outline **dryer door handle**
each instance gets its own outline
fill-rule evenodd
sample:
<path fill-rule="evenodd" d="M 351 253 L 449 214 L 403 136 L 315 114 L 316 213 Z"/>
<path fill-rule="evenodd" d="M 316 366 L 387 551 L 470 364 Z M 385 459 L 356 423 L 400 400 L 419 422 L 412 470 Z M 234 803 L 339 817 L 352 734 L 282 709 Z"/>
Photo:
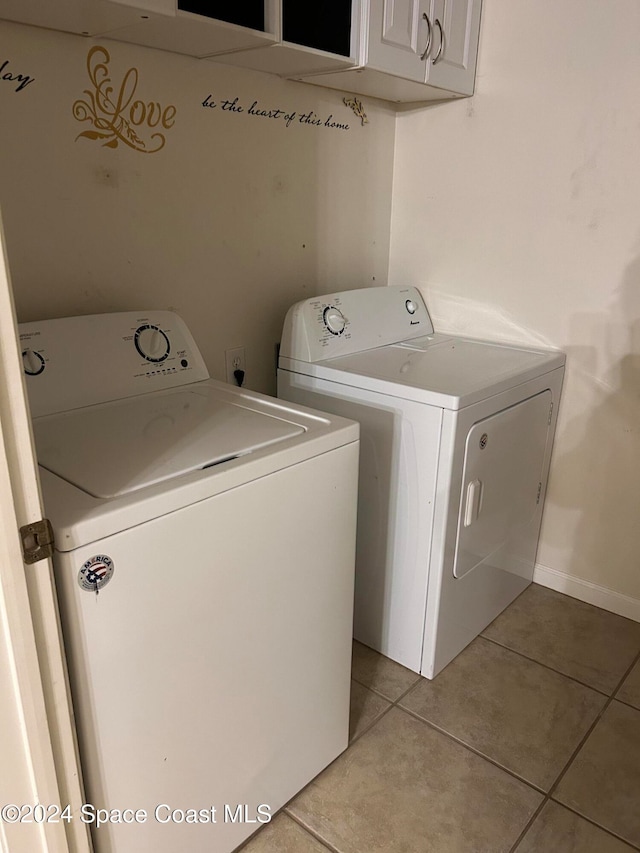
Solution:
<path fill-rule="evenodd" d="M 464 526 L 469 527 L 478 517 L 481 509 L 483 485 L 479 478 L 468 483 L 466 491 L 466 502 L 464 516 Z"/>

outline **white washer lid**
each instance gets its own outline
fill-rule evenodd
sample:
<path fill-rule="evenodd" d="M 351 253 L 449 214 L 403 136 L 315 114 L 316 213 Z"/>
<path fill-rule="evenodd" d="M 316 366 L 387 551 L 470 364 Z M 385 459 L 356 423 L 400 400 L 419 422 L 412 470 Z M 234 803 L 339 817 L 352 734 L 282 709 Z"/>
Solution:
<path fill-rule="evenodd" d="M 299 425 L 195 390 L 179 390 L 146 395 L 36 419 L 34 426 L 39 465 L 96 498 L 113 498 L 195 470 L 202 469 L 293 437 L 306 431 Z"/>
<path fill-rule="evenodd" d="M 326 371 L 328 377 L 341 382 L 382 391 L 415 400 L 457 409 L 518 383 L 523 382 L 564 364 L 566 355 L 557 351 L 543 351 L 471 339 L 457 338 L 434 334 L 398 344 L 392 344 L 363 352 L 318 362 L 316 366 Z M 354 379 L 349 383 L 344 373 L 353 375 Z"/>

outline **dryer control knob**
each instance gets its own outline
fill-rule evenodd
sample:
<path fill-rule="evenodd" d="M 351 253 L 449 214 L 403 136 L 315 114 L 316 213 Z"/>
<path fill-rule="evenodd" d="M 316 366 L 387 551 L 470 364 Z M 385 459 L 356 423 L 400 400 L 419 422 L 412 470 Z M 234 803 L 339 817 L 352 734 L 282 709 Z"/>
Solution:
<path fill-rule="evenodd" d="M 405 305 L 407 312 L 412 315 L 417 311 L 417 304 L 412 300 L 406 300 Z"/>
<path fill-rule="evenodd" d="M 22 354 L 23 365 L 25 374 L 30 375 L 37 375 L 43 372 L 45 365 L 44 358 L 38 353 L 30 349 L 26 349 Z"/>
<path fill-rule="evenodd" d="M 343 333 L 346 325 L 346 319 L 340 310 L 333 306 L 325 307 L 323 314 L 323 320 L 326 327 L 332 334 L 339 335 Z"/>
<path fill-rule="evenodd" d="M 145 325 L 138 328 L 135 333 L 134 338 L 135 347 L 140 355 L 148 361 L 156 363 L 163 361 L 168 357 L 170 350 L 170 343 L 165 333 L 156 326 L 150 325 Z"/>

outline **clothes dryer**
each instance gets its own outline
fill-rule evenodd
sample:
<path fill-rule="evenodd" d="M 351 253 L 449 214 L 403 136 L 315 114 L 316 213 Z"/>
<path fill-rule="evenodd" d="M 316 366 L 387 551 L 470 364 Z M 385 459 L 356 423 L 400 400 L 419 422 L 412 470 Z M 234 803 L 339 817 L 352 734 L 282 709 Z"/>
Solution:
<path fill-rule="evenodd" d="M 187 326 L 172 312 L 152 311 L 88 316 L 22 324 L 20 335 L 46 511 L 56 534 L 54 566 L 86 794 L 86 808 L 72 817 L 90 825 L 96 853 L 174 853 L 178 850 L 229 853 L 347 747 L 348 733 L 358 450 L 358 424 L 211 380 Z"/>
<path fill-rule="evenodd" d="M 301 301 L 290 309 L 285 319 L 279 358 L 278 397 L 360 421 L 361 443 L 354 626 L 356 639 L 431 679 L 508 605 L 532 580 L 565 363 L 565 354 L 434 333 L 428 311 L 417 288 L 395 286 L 340 292 Z"/>

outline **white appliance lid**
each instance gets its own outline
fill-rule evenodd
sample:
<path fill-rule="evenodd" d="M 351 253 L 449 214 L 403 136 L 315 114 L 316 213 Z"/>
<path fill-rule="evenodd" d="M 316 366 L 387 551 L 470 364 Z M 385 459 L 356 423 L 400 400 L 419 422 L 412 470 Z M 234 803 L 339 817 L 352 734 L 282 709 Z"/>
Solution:
<path fill-rule="evenodd" d="M 305 433 L 305 428 L 281 417 L 269 415 L 197 390 L 193 389 L 162 392 L 88 407 L 37 419 L 34 428 L 39 465 L 96 498 L 114 498 L 187 473 L 214 465 Z"/>
<path fill-rule="evenodd" d="M 510 384 L 514 381 L 523 381 L 564 364 L 565 354 L 554 351 L 542 351 L 436 334 L 398 344 L 392 344 L 363 352 L 319 362 L 317 366 L 331 374 L 339 372 L 343 375 L 338 381 L 356 385 L 355 377 L 366 377 L 390 386 L 402 386 L 402 395 L 410 399 L 416 395 L 411 391 L 427 391 L 431 394 L 444 395 L 451 401 L 455 400 L 462 404 L 468 404 L 505 383 Z M 350 383 L 344 374 L 352 374 L 355 380 Z"/>

